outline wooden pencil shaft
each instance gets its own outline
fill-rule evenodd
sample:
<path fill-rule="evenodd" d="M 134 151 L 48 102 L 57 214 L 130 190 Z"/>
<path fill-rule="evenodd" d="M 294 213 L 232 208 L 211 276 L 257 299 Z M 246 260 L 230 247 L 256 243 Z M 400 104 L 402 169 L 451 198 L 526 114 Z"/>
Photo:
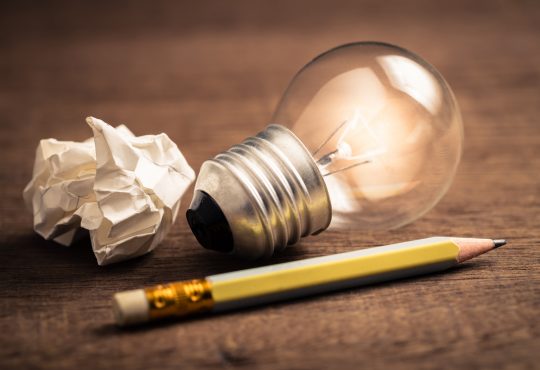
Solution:
<path fill-rule="evenodd" d="M 214 310 L 218 311 L 233 308 L 308 295 L 409 276 L 445 269 L 458 263 L 459 247 L 448 237 L 434 237 L 425 239 L 344 253 L 314 258 L 222 274 L 206 277 L 212 287 L 212 293 L 215 303 Z"/>

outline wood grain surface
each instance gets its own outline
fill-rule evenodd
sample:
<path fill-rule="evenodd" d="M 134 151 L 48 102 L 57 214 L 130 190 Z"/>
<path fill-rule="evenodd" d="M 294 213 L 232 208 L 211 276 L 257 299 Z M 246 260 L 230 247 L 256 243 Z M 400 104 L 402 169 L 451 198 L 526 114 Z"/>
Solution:
<path fill-rule="evenodd" d="M 266 2 L 246 1 L 224 2 L 2 2 L 0 8 L 0 182 L 2 190 L 0 224 L 0 368 L 95 369 L 243 368 L 256 369 L 436 369 L 539 369 L 540 357 L 540 3 L 536 1 L 369 1 L 278 1 Z M 466 135 L 464 156 L 452 189 L 437 207 L 417 222 L 395 231 L 372 233 L 326 233 L 308 238 L 266 263 L 287 261 L 435 235 L 478 236 L 508 238 L 509 245 L 448 272 L 216 316 L 122 330 L 113 325 L 109 299 L 114 292 L 174 280 L 194 278 L 253 265 L 202 249 L 189 231 L 183 214 L 190 199 L 185 200 L 174 229 L 155 252 L 142 258 L 108 267 L 98 267 L 88 241 L 66 248 L 44 240 L 33 232 L 31 215 L 24 208 L 21 192 L 31 175 L 35 149 L 40 137 L 80 140 L 92 135 L 83 118 L 90 114 L 114 124 L 126 123 L 137 135 L 165 132 L 176 142 L 196 170 L 204 160 L 264 127 L 291 76 L 315 55 L 335 45 L 356 40 L 385 40 L 418 52 L 441 71 L 455 91 L 463 113 Z"/>

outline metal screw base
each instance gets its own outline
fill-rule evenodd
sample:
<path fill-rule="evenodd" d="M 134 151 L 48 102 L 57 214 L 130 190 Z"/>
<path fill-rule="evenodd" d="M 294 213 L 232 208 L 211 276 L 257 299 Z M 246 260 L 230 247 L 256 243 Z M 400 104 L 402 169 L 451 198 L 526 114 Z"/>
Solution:
<path fill-rule="evenodd" d="M 230 253 L 253 259 L 271 256 L 274 252 L 296 242 L 302 237 L 319 233 L 329 226 L 331 219 L 331 206 L 326 186 L 318 168 L 310 153 L 302 143 L 291 131 L 280 125 L 270 125 L 265 130 L 209 160 L 203 163 L 195 187 L 195 193 L 201 191 L 207 194 L 216 202 L 226 219 L 232 233 L 233 247 Z"/>

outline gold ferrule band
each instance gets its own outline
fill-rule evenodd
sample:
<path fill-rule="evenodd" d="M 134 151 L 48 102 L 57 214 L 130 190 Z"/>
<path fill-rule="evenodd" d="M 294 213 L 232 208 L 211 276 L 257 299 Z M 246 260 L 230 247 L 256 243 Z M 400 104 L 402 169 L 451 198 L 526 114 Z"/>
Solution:
<path fill-rule="evenodd" d="M 162 318 L 172 316 L 183 316 L 208 311 L 212 309 L 214 305 L 210 282 L 205 279 L 184 281 L 155 286 L 145 289 L 146 298 L 149 305 L 149 315 L 150 319 Z"/>

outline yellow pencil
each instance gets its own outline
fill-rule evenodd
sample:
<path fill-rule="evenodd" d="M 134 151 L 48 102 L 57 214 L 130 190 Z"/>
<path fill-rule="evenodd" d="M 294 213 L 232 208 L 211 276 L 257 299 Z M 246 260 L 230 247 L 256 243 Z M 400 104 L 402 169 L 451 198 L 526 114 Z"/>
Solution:
<path fill-rule="evenodd" d="M 183 316 L 204 312 L 217 312 L 337 290 L 373 283 L 443 270 L 491 250 L 506 244 L 505 240 L 441 237 L 432 237 L 424 239 L 343 253 L 215 275 L 201 279 L 177 282 L 146 288 L 116 293 L 113 298 L 113 303 L 116 321 L 120 325 L 129 325 L 172 316 Z"/>

